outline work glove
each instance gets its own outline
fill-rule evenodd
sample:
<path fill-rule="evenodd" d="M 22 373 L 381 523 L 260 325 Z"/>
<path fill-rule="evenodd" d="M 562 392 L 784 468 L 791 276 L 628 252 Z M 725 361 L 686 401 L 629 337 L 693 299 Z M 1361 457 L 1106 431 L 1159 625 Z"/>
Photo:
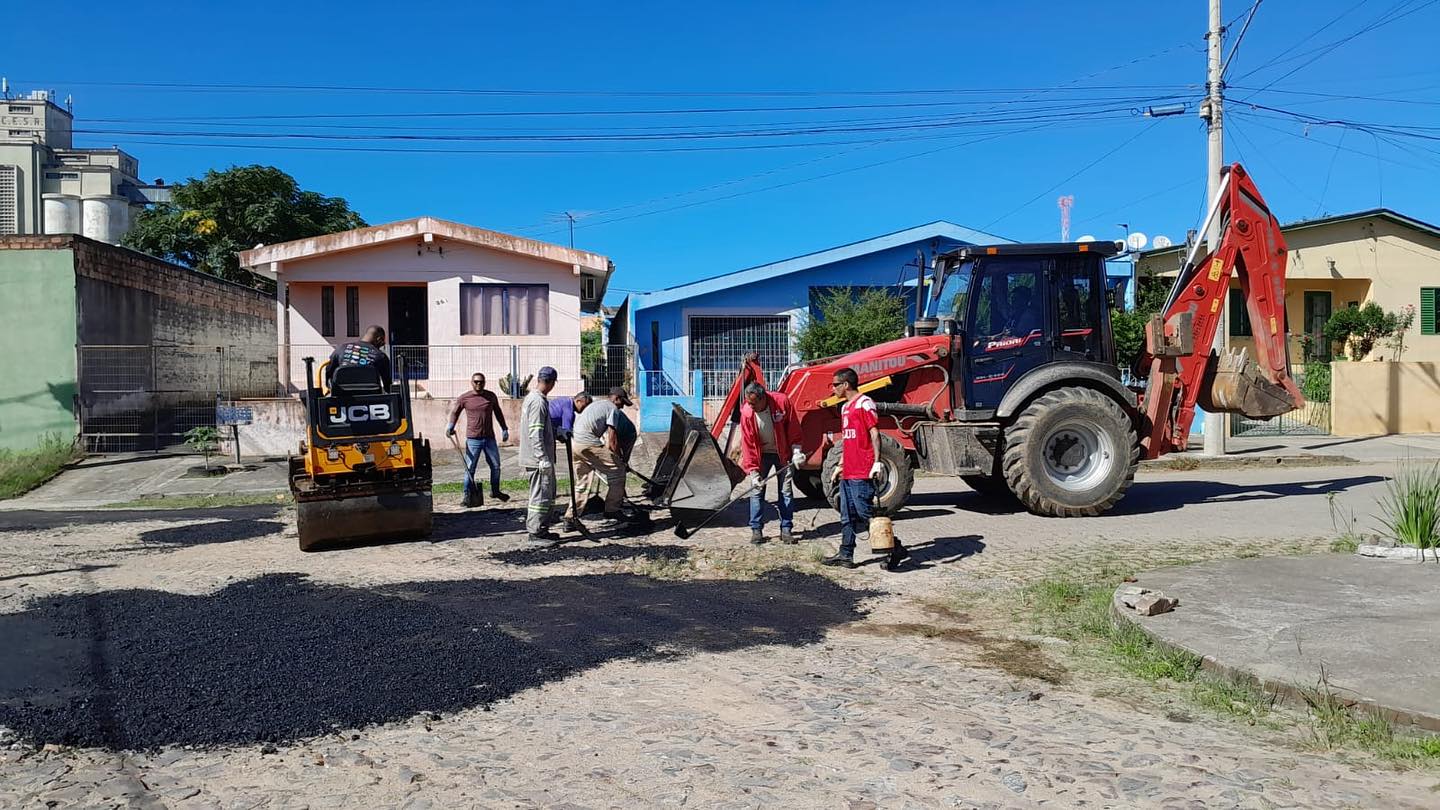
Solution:
<path fill-rule="evenodd" d="M 832 472 L 830 477 L 831 482 L 839 482 L 842 472 L 841 468 L 838 464 Z"/>
<path fill-rule="evenodd" d="M 746 491 L 754 492 L 759 489 L 760 481 L 759 470 L 748 473 L 744 483 Z"/>
<path fill-rule="evenodd" d="M 885 473 L 885 468 L 882 462 L 877 461 L 872 466 L 869 476 L 872 480 L 877 480 L 883 477 Z"/>
<path fill-rule="evenodd" d="M 447 430 L 446 435 L 448 437 L 455 437 L 456 433 L 454 426 L 450 426 Z"/>
<path fill-rule="evenodd" d="M 510 440 L 508 429 L 502 429 L 502 443 L 508 444 Z"/>
<path fill-rule="evenodd" d="M 568 443 L 572 437 L 571 431 L 562 429 L 557 432 L 557 437 L 560 441 Z"/>
<path fill-rule="evenodd" d="M 798 469 L 802 466 L 806 459 L 806 456 L 800 447 L 796 446 L 792 450 L 791 464 Z"/>
<path fill-rule="evenodd" d="M 544 471 L 553 469 L 553 462 L 547 459 L 540 459 L 537 463 L 537 469 Z"/>

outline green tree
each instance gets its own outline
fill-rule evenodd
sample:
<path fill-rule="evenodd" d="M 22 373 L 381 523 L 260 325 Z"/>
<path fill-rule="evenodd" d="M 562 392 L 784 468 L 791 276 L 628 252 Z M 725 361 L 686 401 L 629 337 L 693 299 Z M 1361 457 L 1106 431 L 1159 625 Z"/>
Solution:
<path fill-rule="evenodd" d="M 233 281 L 251 283 L 251 276 L 239 268 L 237 253 L 260 244 L 271 244 L 366 226 L 366 222 L 342 199 L 300 189 L 295 179 L 276 167 L 254 165 L 207 172 L 202 178 L 193 178 L 172 187 L 172 202 L 159 204 L 140 213 L 123 240 L 124 245 Z"/>
<path fill-rule="evenodd" d="M 1133 368 L 1145 348 L 1145 325 L 1152 315 L 1163 309 L 1171 284 L 1170 279 L 1148 274 L 1137 279 L 1136 306 L 1131 310 L 1112 308 L 1110 313 L 1117 363 L 1122 368 Z"/>
<path fill-rule="evenodd" d="M 796 348 L 804 361 L 845 354 L 901 337 L 906 325 L 905 300 L 886 289 L 868 288 L 861 289 L 837 288 L 820 293 L 816 305 L 816 311 L 796 335 Z"/>
<path fill-rule="evenodd" d="M 594 374 L 597 366 L 603 362 L 604 354 L 602 327 L 597 321 L 592 327 L 581 330 L 581 368 L 587 374 Z"/>

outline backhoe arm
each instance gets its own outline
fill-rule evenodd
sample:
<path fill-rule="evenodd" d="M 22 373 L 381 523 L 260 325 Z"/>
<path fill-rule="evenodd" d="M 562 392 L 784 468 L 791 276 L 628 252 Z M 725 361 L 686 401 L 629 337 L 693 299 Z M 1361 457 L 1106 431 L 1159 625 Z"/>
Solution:
<path fill-rule="evenodd" d="M 1204 253 L 1197 243 L 1179 272 L 1162 315 L 1155 315 L 1146 329 L 1149 378 L 1144 399 L 1145 430 L 1142 445 L 1148 459 L 1186 446 L 1197 403 L 1210 412 L 1238 413 L 1257 419 L 1274 417 L 1299 407 L 1305 402 L 1289 373 L 1285 296 L 1286 246 L 1278 223 L 1243 167 L 1237 162 L 1226 171 L 1220 193 L 1208 213 L 1202 234 L 1218 219 L 1222 235 L 1215 253 Z M 1232 275 L 1238 278 L 1254 333 L 1254 358 L 1246 350 L 1230 351 L 1218 357 L 1210 350 L 1227 300 Z"/>

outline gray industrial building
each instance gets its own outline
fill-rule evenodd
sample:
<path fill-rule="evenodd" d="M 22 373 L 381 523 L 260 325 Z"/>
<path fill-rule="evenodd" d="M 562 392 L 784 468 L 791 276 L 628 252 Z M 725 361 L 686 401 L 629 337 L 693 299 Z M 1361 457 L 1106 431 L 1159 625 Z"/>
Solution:
<path fill-rule="evenodd" d="M 74 148 L 72 138 L 73 116 L 67 101 L 65 108 L 56 103 L 51 92 L 39 90 L 14 98 L 6 91 L 0 99 L 0 234 L 79 234 L 101 242 L 118 243 L 130 226 L 132 215 L 148 204 L 168 198 L 169 190 L 160 183 L 146 184 L 140 180 L 138 159 L 118 148 Z"/>

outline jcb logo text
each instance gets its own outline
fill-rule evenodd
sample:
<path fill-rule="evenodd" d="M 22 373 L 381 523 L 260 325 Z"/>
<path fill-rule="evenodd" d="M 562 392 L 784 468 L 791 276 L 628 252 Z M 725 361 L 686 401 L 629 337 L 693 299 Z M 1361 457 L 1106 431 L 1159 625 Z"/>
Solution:
<path fill-rule="evenodd" d="M 391 417 L 391 411 L 388 404 L 376 404 L 372 405 L 355 405 L 344 407 L 330 407 L 328 415 L 331 424 L 343 424 L 368 421 L 388 421 Z"/>

